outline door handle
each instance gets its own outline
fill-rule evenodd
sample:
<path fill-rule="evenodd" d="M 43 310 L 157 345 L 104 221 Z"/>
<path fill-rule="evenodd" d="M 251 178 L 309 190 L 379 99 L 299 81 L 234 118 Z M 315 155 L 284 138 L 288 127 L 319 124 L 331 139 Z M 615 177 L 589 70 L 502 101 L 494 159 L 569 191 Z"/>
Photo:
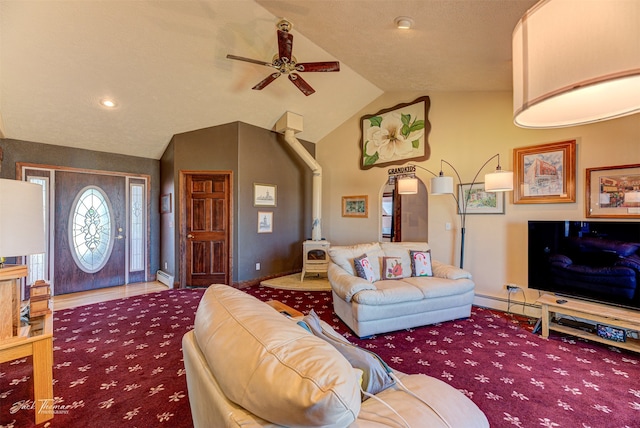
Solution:
<path fill-rule="evenodd" d="M 122 236 L 123 229 L 120 227 L 117 229 L 118 233 L 115 238 L 119 240 L 123 239 L 123 234 Z"/>
<path fill-rule="evenodd" d="M 187 234 L 187 238 L 191 239 L 195 238 L 195 236 L 191 234 Z"/>

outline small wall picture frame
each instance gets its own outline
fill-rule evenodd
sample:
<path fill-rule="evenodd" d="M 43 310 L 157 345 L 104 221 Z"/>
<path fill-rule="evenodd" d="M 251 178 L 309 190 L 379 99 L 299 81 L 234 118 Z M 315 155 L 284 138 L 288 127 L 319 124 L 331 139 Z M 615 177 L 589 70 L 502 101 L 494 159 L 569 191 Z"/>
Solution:
<path fill-rule="evenodd" d="M 273 212 L 263 211 L 258 211 L 258 215 L 257 230 L 258 233 L 273 233 Z"/>
<path fill-rule="evenodd" d="M 463 183 L 458 186 L 458 199 L 459 203 L 458 210 L 458 214 L 463 214 L 463 208 L 466 214 L 505 214 L 505 192 L 486 192 L 484 182 L 479 183 Z"/>
<path fill-rule="evenodd" d="M 171 193 L 167 194 L 161 195 L 160 202 L 160 212 L 161 214 L 170 213 L 172 212 L 172 200 Z"/>
<path fill-rule="evenodd" d="M 277 186 L 272 184 L 254 183 L 254 198 L 253 205 L 256 207 L 277 207 Z"/>
<path fill-rule="evenodd" d="M 346 196 L 342 197 L 342 217 L 351 217 L 368 218 L 368 195 L 359 195 L 357 196 Z"/>

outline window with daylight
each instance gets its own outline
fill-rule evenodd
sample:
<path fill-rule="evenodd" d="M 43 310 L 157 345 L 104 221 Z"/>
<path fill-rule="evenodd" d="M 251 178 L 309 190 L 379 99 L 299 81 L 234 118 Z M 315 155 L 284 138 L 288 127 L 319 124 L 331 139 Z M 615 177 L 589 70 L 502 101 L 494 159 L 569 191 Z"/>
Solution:
<path fill-rule="evenodd" d="M 33 284 L 37 279 L 48 280 L 48 270 L 46 252 L 45 253 L 35 254 L 27 256 L 27 263 L 28 269 L 27 284 Z M 49 185 L 49 181 L 48 177 L 28 177 L 27 181 L 41 185 L 43 189 L 43 215 L 46 240 L 47 244 L 45 248 L 48 252 L 48 241 L 49 231 L 46 226 L 48 223 L 48 216 L 49 208 L 48 203 Z"/>
<path fill-rule="evenodd" d="M 79 268 L 88 273 L 93 273 L 102 269 L 107 262 L 113 248 L 112 229 L 113 222 L 111 205 L 106 195 L 100 188 L 93 186 L 88 186 L 79 193 L 72 207 L 69 231 L 70 235 L 69 240 L 73 249 L 72 253 L 75 261 Z"/>
<path fill-rule="evenodd" d="M 146 214 L 144 209 L 145 205 L 145 199 L 144 192 L 145 186 L 140 184 L 130 184 L 130 271 L 142 271 L 145 267 L 145 216 Z"/>

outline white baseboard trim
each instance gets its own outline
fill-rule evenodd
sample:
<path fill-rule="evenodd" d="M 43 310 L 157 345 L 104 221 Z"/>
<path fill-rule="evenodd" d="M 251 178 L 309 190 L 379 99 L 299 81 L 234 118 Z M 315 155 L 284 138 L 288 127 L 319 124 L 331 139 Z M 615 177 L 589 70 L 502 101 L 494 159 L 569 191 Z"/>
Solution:
<path fill-rule="evenodd" d="M 479 294 L 476 293 L 474 299 L 474 305 L 503 311 L 538 318 L 541 316 L 541 306 L 534 303 L 523 302 L 522 300 L 515 300 L 502 297 Z"/>

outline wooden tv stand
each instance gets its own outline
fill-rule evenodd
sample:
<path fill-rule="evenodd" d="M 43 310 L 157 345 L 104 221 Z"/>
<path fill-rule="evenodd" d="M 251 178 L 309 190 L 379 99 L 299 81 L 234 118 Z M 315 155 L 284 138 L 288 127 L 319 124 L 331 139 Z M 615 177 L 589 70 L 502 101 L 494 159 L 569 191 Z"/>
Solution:
<path fill-rule="evenodd" d="M 640 340 L 627 337 L 626 342 L 618 342 L 603 338 L 594 333 L 559 324 L 551 319 L 551 313 L 558 313 L 628 330 L 640 331 L 640 312 L 601 304 L 545 294 L 536 301 L 542 306 L 542 337 L 548 337 L 551 330 L 629 350 L 640 353 Z M 566 300 L 566 303 L 557 303 L 559 299 Z"/>

